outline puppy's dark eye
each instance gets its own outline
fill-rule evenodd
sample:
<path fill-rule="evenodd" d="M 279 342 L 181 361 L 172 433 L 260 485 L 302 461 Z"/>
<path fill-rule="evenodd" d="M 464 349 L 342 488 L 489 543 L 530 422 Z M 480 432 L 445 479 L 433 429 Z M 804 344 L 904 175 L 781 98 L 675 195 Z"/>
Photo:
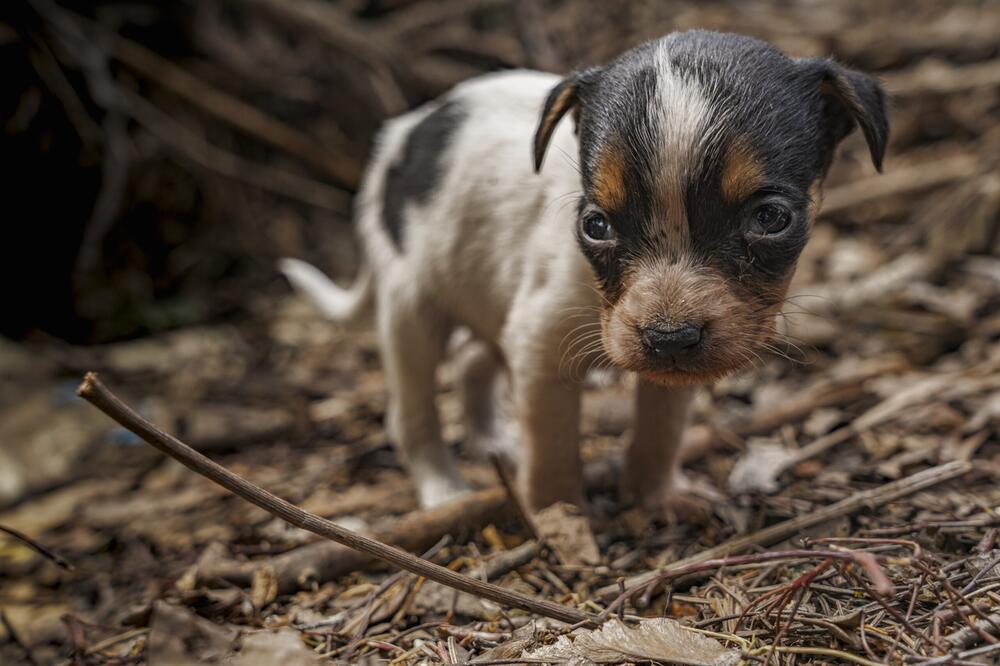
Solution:
<path fill-rule="evenodd" d="M 612 240 L 615 236 L 614 230 L 605 216 L 600 213 L 593 212 L 587 214 L 582 221 L 582 229 L 585 236 L 592 241 L 605 241 Z"/>
<path fill-rule="evenodd" d="M 750 222 L 750 230 L 754 233 L 760 235 L 774 235 L 783 231 L 790 225 L 792 218 L 792 212 L 783 205 L 774 203 L 766 203 L 753 210 Z"/>

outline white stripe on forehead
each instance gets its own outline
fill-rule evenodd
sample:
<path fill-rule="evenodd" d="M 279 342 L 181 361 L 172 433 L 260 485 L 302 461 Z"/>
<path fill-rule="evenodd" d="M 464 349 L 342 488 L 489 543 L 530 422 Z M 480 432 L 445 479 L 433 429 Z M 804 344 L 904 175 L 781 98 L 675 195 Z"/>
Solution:
<path fill-rule="evenodd" d="M 689 247 L 688 213 L 686 209 L 686 192 L 691 179 L 698 173 L 697 164 L 704 158 L 710 142 L 710 105 L 702 86 L 690 75 L 686 75 L 671 65 L 667 43 L 660 43 L 656 52 L 657 93 L 649 108 L 650 126 L 659 136 L 655 141 L 654 162 L 652 166 L 653 192 L 652 219 L 647 221 L 650 238 L 659 240 L 665 251 L 679 254 Z"/>

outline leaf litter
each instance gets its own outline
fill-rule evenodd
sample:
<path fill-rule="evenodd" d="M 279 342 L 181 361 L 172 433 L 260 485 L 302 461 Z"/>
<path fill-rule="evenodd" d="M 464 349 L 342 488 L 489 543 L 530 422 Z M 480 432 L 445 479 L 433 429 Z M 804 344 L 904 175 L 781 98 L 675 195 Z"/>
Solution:
<path fill-rule="evenodd" d="M 592 547 L 583 531 L 539 531 L 550 543 L 538 543 L 500 489 L 457 515 L 424 516 L 383 432 L 384 385 L 370 332 L 337 330 L 282 290 L 253 296 L 253 316 L 96 348 L 41 341 L 1 345 L 0 371 L 0 524 L 20 531 L 73 565 L 68 572 L 14 538 L 0 534 L 0 663 L 163 664 L 186 663 L 532 663 L 537 660 L 585 663 L 993 664 L 1000 652 L 1000 269 L 997 48 L 1000 10 L 988 3 L 939 4 L 924 0 L 908 4 L 848 2 L 802 10 L 767 1 L 748 14 L 693 2 L 640 5 L 567 3 L 543 19 L 566 62 L 601 59 L 640 39 L 689 25 L 756 32 L 801 55 L 834 55 L 879 74 L 895 97 L 893 153 L 883 177 L 865 169 L 863 142 L 849 142 L 831 174 L 825 204 L 791 290 L 775 355 L 698 395 L 686 461 L 692 472 L 729 496 L 689 522 L 665 521 L 623 504 L 616 487 L 619 452 L 628 435 L 628 383 L 596 382 L 587 392 L 584 432 Z M 96 366 L 149 417 L 254 482 L 327 518 L 402 544 L 451 569 L 602 617 L 600 628 L 572 628 L 373 564 L 290 529 L 157 454 L 67 397 L 67 383 Z M 425 22 L 400 7 L 375 20 L 404 35 L 408 25 L 428 25 L 427 40 L 407 47 L 448 59 L 449 34 L 504 35 L 494 22 L 468 23 L 463 12 Z M 830 506 L 953 462 L 968 461 L 972 470 L 800 530 L 796 521 Z M 256 40 L 277 24 L 261 23 L 250 34 L 227 28 L 227 46 L 204 48 L 205 59 L 274 48 L 276 63 L 300 65 L 279 39 Z M 478 488 L 497 488 L 495 470 L 463 451 L 463 469 Z M 621 582 L 677 565 L 707 567 L 624 590 Z M 481 48 L 522 52 L 528 41 L 482 40 Z M 452 444 L 462 439 L 454 409 L 445 408 Z M 217 85 L 252 90 L 256 80 L 234 77 Z M 456 389 L 445 376 L 441 401 L 455 403 Z M 776 526 L 791 524 L 772 541 L 753 538 Z M 304 40 L 320 53 L 329 46 L 311 32 Z M 720 548 L 711 567 L 696 559 Z M 429 11 L 430 0 L 416 0 L 412 12 Z M 257 21 L 253 2 L 238 9 Z"/>

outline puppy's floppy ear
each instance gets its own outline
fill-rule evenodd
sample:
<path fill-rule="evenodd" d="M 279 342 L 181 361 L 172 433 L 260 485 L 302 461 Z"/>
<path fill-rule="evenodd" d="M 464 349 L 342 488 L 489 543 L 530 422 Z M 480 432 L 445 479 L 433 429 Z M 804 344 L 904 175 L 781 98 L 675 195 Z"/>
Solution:
<path fill-rule="evenodd" d="M 831 60 L 811 60 L 807 63 L 817 69 L 821 79 L 821 91 L 826 100 L 825 114 L 833 135 L 834 142 L 838 142 L 850 133 L 855 125 L 859 126 L 868 145 L 872 161 L 877 170 L 881 173 L 889 132 L 889 116 L 885 91 L 875 78 L 864 73 L 846 68 Z"/>
<path fill-rule="evenodd" d="M 578 105 L 582 88 L 595 77 L 598 71 L 596 68 L 576 71 L 564 79 L 551 90 L 544 104 L 534 138 L 533 150 L 534 162 L 534 168 L 536 172 L 540 170 L 549 141 L 560 119 L 570 110 Z"/>

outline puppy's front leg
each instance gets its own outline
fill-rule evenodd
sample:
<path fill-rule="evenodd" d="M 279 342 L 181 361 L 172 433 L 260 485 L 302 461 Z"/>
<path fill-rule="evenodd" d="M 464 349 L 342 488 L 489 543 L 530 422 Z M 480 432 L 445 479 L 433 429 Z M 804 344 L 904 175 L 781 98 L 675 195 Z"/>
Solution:
<path fill-rule="evenodd" d="M 663 509 L 676 514 L 696 510 L 697 498 L 685 496 L 690 486 L 680 467 L 679 452 L 689 404 L 694 390 L 687 386 L 669 387 L 658 386 L 639 379 L 636 392 L 635 417 L 632 440 L 627 452 L 624 485 L 625 494 L 637 499 L 647 508 Z"/>
<path fill-rule="evenodd" d="M 584 498 L 581 461 L 579 450 L 580 387 L 576 382 L 560 379 L 557 375 L 541 376 L 531 374 L 524 376 L 514 376 L 515 401 L 519 417 L 524 465 L 519 476 L 526 503 L 533 510 L 540 510 L 560 500 L 582 506 Z"/>

